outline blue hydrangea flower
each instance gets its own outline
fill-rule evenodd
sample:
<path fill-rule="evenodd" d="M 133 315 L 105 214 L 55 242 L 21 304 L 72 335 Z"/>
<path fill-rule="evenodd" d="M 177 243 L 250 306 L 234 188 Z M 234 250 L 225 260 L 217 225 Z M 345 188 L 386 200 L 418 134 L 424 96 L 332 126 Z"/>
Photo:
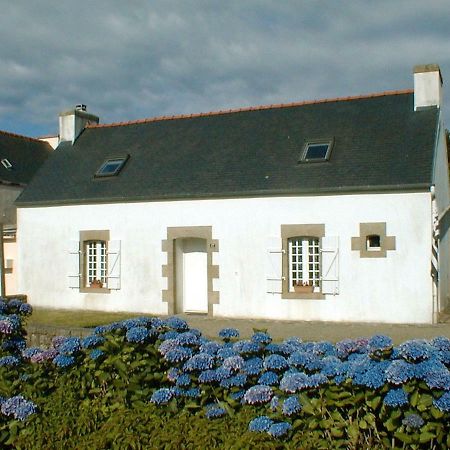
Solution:
<path fill-rule="evenodd" d="M 186 331 L 188 332 L 179 333 L 177 337 L 175 338 L 176 342 L 180 345 L 198 345 L 200 341 L 199 340 L 199 336 L 194 333 L 190 331 Z"/>
<path fill-rule="evenodd" d="M 289 364 L 285 357 L 282 356 L 277 354 L 273 354 L 264 358 L 263 364 L 265 369 L 268 370 L 274 370 L 281 371 L 287 369 L 289 366 Z"/>
<path fill-rule="evenodd" d="M 170 330 L 170 331 L 165 332 L 158 335 L 158 339 L 162 341 L 171 340 L 175 340 L 177 337 L 179 333 L 178 332 L 174 330 Z"/>
<path fill-rule="evenodd" d="M 135 343 L 142 344 L 149 340 L 150 334 L 149 330 L 146 327 L 142 326 L 138 326 L 134 327 L 130 327 L 126 333 L 126 340 L 131 343 Z"/>
<path fill-rule="evenodd" d="M 259 343 L 248 340 L 243 340 L 236 342 L 233 346 L 233 350 L 234 350 L 239 354 L 250 354 L 259 353 L 261 349 L 261 345 Z"/>
<path fill-rule="evenodd" d="M 301 412 L 300 411 L 302 407 L 297 397 L 295 396 L 290 396 L 283 402 L 282 409 L 282 413 L 287 416 L 291 416 L 299 412 Z"/>
<path fill-rule="evenodd" d="M 438 409 L 443 412 L 450 412 L 450 391 L 446 391 L 440 398 L 433 401 L 434 406 Z"/>
<path fill-rule="evenodd" d="M 26 420 L 29 416 L 37 411 L 37 405 L 31 401 L 26 400 L 22 395 L 19 395 L 5 400 L 1 404 L 1 411 L 4 415 L 8 416 L 12 416 L 16 419 L 22 421 Z"/>
<path fill-rule="evenodd" d="M 226 414 L 226 410 L 222 407 L 215 404 L 211 404 L 206 406 L 206 410 L 205 415 L 206 418 L 211 419 L 219 418 L 225 415 Z"/>
<path fill-rule="evenodd" d="M 244 359 L 241 356 L 237 355 L 236 356 L 232 356 L 228 357 L 223 360 L 222 366 L 229 369 L 233 371 L 238 371 L 244 368 L 245 363 Z"/>
<path fill-rule="evenodd" d="M 280 423 L 275 423 L 270 426 L 268 430 L 268 433 L 272 436 L 276 438 L 278 438 L 284 436 L 292 427 L 290 423 L 286 422 L 278 422 Z"/>
<path fill-rule="evenodd" d="M 436 350 L 425 340 L 417 339 L 415 340 L 410 340 L 403 343 L 397 348 L 399 355 L 405 359 L 405 360 L 413 362 L 422 361 L 431 357 Z"/>
<path fill-rule="evenodd" d="M 157 390 L 152 394 L 150 401 L 158 405 L 162 405 L 166 404 L 172 399 L 173 395 L 173 390 L 168 388 L 161 388 Z"/>
<path fill-rule="evenodd" d="M 309 388 L 309 379 L 308 375 L 302 372 L 298 373 L 285 373 L 280 383 L 280 389 L 285 392 L 290 393 L 295 393 L 300 390 Z"/>
<path fill-rule="evenodd" d="M 237 374 L 237 375 L 222 379 L 220 382 L 220 386 L 227 389 L 233 387 L 244 387 L 247 382 L 247 376 L 244 374 Z"/>
<path fill-rule="evenodd" d="M 11 367 L 18 366 L 20 363 L 20 359 L 14 356 L 3 356 L 5 357 L 0 357 L 0 367 Z"/>
<path fill-rule="evenodd" d="M 252 335 L 251 339 L 254 343 L 255 342 L 265 345 L 271 343 L 272 339 L 270 335 L 268 333 L 264 332 L 256 332 Z"/>
<path fill-rule="evenodd" d="M 238 390 L 240 391 L 232 392 L 229 394 L 232 399 L 237 401 L 242 399 L 245 393 L 245 390 Z"/>
<path fill-rule="evenodd" d="M 176 385 L 181 387 L 185 387 L 190 385 L 191 381 L 191 377 L 187 374 L 182 374 L 177 378 L 176 383 Z"/>
<path fill-rule="evenodd" d="M 222 347 L 222 345 L 216 342 L 212 341 L 209 341 L 202 344 L 199 349 L 200 352 L 209 354 L 214 357 L 217 353 Z"/>
<path fill-rule="evenodd" d="M 272 424 L 273 424 L 273 420 L 266 416 L 260 416 L 250 421 L 250 422 L 248 427 L 249 431 L 256 432 L 267 432 Z"/>
<path fill-rule="evenodd" d="M 387 381 L 392 384 L 396 385 L 400 385 L 405 383 L 415 377 L 415 370 L 414 365 L 402 360 L 393 360 L 387 368 L 385 372 Z"/>
<path fill-rule="evenodd" d="M 366 353 L 368 349 L 368 345 L 369 339 L 367 338 L 359 338 L 355 339 L 345 339 L 336 343 L 336 348 L 338 357 L 342 359 L 346 359 L 350 354 L 355 353 Z"/>
<path fill-rule="evenodd" d="M 296 351 L 289 356 L 288 361 L 289 364 L 295 367 L 300 367 L 312 371 L 317 370 L 321 370 L 324 364 L 321 358 L 314 354 L 302 351 Z"/>
<path fill-rule="evenodd" d="M 165 340 L 159 345 L 158 350 L 164 357 L 169 351 L 176 349 L 180 347 L 176 340 L 177 339 L 166 339 L 168 340 Z"/>
<path fill-rule="evenodd" d="M 315 342 L 312 351 L 312 353 L 318 356 L 334 356 L 338 353 L 337 352 L 334 345 L 330 342 L 326 341 Z"/>
<path fill-rule="evenodd" d="M 85 337 L 81 342 L 81 344 L 82 348 L 86 349 L 90 349 L 102 344 L 105 340 L 105 338 L 99 335 L 93 335 L 95 334 Z"/>
<path fill-rule="evenodd" d="M 438 358 L 437 354 L 436 357 L 430 358 L 415 364 L 414 365 L 415 377 L 420 379 L 424 379 L 427 375 L 433 372 L 447 371 L 445 364 Z"/>
<path fill-rule="evenodd" d="M 214 364 L 214 358 L 206 353 L 198 353 L 187 360 L 182 369 L 189 372 L 198 371 L 202 371 L 213 368 Z"/>
<path fill-rule="evenodd" d="M 103 356 L 104 354 L 104 352 L 102 350 L 98 349 L 93 349 L 90 353 L 90 355 L 89 355 L 91 359 L 96 360 Z"/>
<path fill-rule="evenodd" d="M 7 305 L 3 298 L 0 298 L 0 315 L 2 315 L 6 313 L 7 311 L 8 310 Z"/>
<path fill-rule="evenodd" d="M 218 336 L 225 340 L 225 339 L 228 340 L 234 338 L 238 338 L 239 336 L 240 335 L 238 330 L 234 328 L 224 328 L 219 331 Z"/>
<path fill-rule="evenodd" d="M 377 354 L 381 352 L 385 352 L 391 349 L 392 349 L 393 343 L 392 339 L 388 336 L 382 335 L 374 335 L 369 339 L 368 344 L 368 349 L 369 353 L 373 354 Z"/>
<path fill-rule="evenodd" d="M 170 368 L 167 373 L 167 379 L 171 382 L 175 383 L 180 375 L 181 375 L 181 371 L 179 368 L 173 367 L 175 368 Z"/>
<path fill-rule="evenodd" d="M 8 310 L 10 313 L 19 311 L 20 306 L 24 303 L 20 300 L 15 298 L 10 300 L 7 303 Z"/>
<path fill-rule="evenodd" d="M 167 326 L 177 331 L 181 331 L 190 329 L 186 321 L 178 317 L 174 316 L 171 317 L 167 318 L 166 321 Z"/>
<path fill-rule="evenodd" d="M 37 347 L 29 347 L 22 351 L 22 357 L 26 359 L 30 359 L 32 356 L 37 354 L 43 351 L 43 350 Z"/>
<path fill-rule="evenodd" d="M 152 319 L 148 317 L 140 316 L 122 321 L 122 326 L 127 330 L 131 329 L 132 328 L 141 326 L 146 327 L 152 326 Z"/>
<path fill-rule="evenodd" d="M 262 385 L 256 385 L 249 388 L 244 395 L 243 399 L 245 403 L 252 404 L 259 404 L 266 403 L 270 401 L 273 395 L 273 391 L 270 386 Z"/>
<path fill-rule="evenodd" d="M 216 370 L 210 369 L 212 370 L 206 370 L 200 373 L 198 377 L 199 384 L 200 383 L 205 384 L 209 384 L 221 381 L 219 378 Z"/>
<path fill-rule="evenodd" d="M 74 337 L 67 337 L 61 344 L 58 349 L 60 353 L 68 355 L 72 355 L 78 353 L 81 349 L 81 342 L 80 338 Z"/>
<path fill-rule="evenodd" d="M 258 385 L 259 384 L 270 386 L 274 386 L 277 385 L 279 381 L 279 377 L 276 373 L 272 371 L 267 371 L 269 372 L 265 372 L 259 377 L 258 381 Z"/>
<path fill-rule="evenodd" d="M 248 375 L 252 376 L 253 375 L 258 375 L 262 372 L 263 368 L 263 360 L 259 357 L 254 357 L 247 360 L 245 360 L 244 365 L 242 369 L 242 371 Z"/>
<path fill-rule="evenodd" d="M 450 351 L 450 340 L 448 337 L 442 336 L 438 336 L 431 340 L 430 344 L 435 348 L 440 351 Z"/>
<path fill-rule="evenodd" d="M 169 362 L 174 363 L 185 361 L 191 357 L 193 352 L 192 351 L 189 347 L 179 347 L 168 351 L 168 352 L 164 354 L 164 359 Z"/>
<path fill-rule="evenodd" d="M 75 358 L 72 356 L 64 354 L 60 354 L 53 358 L 53 362 L 57 367 L 62 368 L 67 368 L 75 364 Z"/>
<path fill-rule="evenodd" d="M 405 417 L 402 421 L 403 425 L 412 429 L 417 429 L 421 428 L 424 424 L 424 420 L 418 415 L 413 413 Z"/>
<path fill-rule="evenodd" d="M 439 370 L 432 372 L 427 373 L 423 378 L 425 382 L 430 389 L 437 389 L 450 390 L 450 373 L 447 369 L 445 370 Z"/>
<path fill-rule="evenodd" d="M 231 347 L 225 347 L 220 349 L 219 349 L 217 353 L 217 357 L 224 360 L 225 359 L 232 356 L 236 356 L 237 354 L 237 352 Z"/>
<path fill-rule="evenodd" d="M 9 336 L 6 338 L 4 338 L 1 346 L 2 350 L 8 351 L 13 353 L 20 352 L 26 348 L 26 340 L 21 336 Z"/>
<path fill-rule="evenodd" d="M 30 305 L 26 303 L 21 303 L 21 304 L 18 311 L 21 315 L 27 316 L 31 315 L 33 310 L 31 305 Z"/>
<path fill-rule="evenodd" d="M 309 388 L 317 388 L 328 383 L 328 378 L 325 376 L 319 373 L 315 374 L 313 374 L 308 377 L 307 384 Z"/>
<path fill-rule="evenodd" d="M 396 407 L 405 405 L 409 403 L 408 396 L 408 394 L 401 388 L 397 388 L 399 389 L 393 389 L 389 390 L 385 397 L 383 401 L 385 405 L 392 407 Z"/>
<path fill-rule="evenodd" d="M 340 359 L 333 356 L 329 356 L 322 359 L 322 366 L 321 373 L 326 376 L 332 377 L 346 373 L 346 369 L 344 365 Z"/>
<path fill-rule="evenodd" d="M 281 353 L 281 345 L 276 343 L 269 343 L 265 348 L 266 353 L 279 354 Z"/>
<path fill-rule="evenodd" d="M 163 319 L 159 318 L 155 317 L 157 318 L 150 318 L 150 324 L 153 329 L 157 330 L 161 330 L 166 326 L 166 322 Z"/>
<path fill-rule="evenodd" d="M 12 319 L 11 321 L 11 316 L 0 316 L 0 333 L 6 335 L 10 335 L 17 331 L 21 324 L 17 325 Z"/>
<path fill-rule="evenodd" d="M 188 398 L 197 398 L 201 397 L 201 392 L 199 388 L 197 387 L 192 387 L 184 391 L 184 396 Z"/>
<path fill-rule="evenodd" d="M 58 354 L 58 351 L 55 349 L 50 348 L 50 349 L 42 351 L 36 353 L 31 356 L 30 361 L 33 363 L 43 363 L 48 361 L 52 361 Z"/>

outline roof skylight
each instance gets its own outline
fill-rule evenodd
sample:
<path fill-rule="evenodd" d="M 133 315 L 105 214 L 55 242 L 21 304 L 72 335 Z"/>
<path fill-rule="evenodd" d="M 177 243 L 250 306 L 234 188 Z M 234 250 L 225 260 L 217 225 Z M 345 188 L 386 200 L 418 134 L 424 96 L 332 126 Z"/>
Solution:
<path fill-rule="evenodd" d="M 334 140 L 325 140 L 321 141 L 311 141 L 306 143 L 305 145 L 299 162 L 317 162 L 326 161 L 329 159 L 332 146 Z"/>
<path fill-rule="evenodd" d="M 100 167 L 97 171 L 95 175 L 97 177 L 110 177 L 118 175 L 124 166 L 129 156 L 123 156 L 114 158 L 110 158 L 104 161 Z"/>
<path fill-rule="evenodd" d="M 12 169 L 12 165 L 8 159 L 6 158 L 0 160 L 1 164 L 8 170 L 11 170 Z"/>

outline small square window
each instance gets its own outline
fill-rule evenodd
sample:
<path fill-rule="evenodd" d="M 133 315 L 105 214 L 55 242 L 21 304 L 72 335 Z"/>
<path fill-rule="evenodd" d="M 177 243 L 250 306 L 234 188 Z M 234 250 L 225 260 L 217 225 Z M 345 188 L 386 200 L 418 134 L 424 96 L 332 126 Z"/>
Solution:
<path fill-rule="evenodd" d="M 368 235 L 366 239 L 366 247 L 367 251 L 380 251 L 381 249 L 381 240 L 380 235 Z"/>
<path fill-rule="evenodd" d="M 323 141 L 311 141 L 306 143 L 305 145 L 299 162 L 317 162 L 326 161 L 329 159 L 332 146 L 333 142 L 332 140 L 325 140 Z"/>
<path fill-rule="evenodd" d="M 122 169 L 128 159 L 128 155 L 121 157 L 106 159 L 97 171 L 95 175 L 97 177 L 107 177 L 116 176 Z"/>

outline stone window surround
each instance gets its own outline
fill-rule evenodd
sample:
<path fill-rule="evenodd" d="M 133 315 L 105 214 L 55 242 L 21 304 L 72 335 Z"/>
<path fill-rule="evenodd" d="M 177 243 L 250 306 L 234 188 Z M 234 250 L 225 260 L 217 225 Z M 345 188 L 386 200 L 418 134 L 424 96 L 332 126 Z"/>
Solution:
<path fill-rule="evenodd" d="M 292 225 L 282 224 L 281 227 L 282 249 L 282 299 L 325 299 L 325 295 L 319 292 L 313 293 L 303 293 L 289 292 L 289 252 L 288 239 L 294 237 L 312 237 L 319 238 L 319 247 L 321 247 L 321 240 L 325 235 L 325 224 L 290 224 Z"/>
<path fill-rule="evenodd" d="M 80 258 L 80 270 L 81 276 L 79 293 L 99 293 L 108 294 L 112 291 L 108 288 L 98 288 L 90 287 L 86 286 L 86 260 L 85 241 L 91 241 L 100 240 L 105 241 L 108 249 L 108 242 L 110 239 L 110 230 L 84 230 L 79 232 L 79 237 L 81 249 Z"/>
<path fill-rule="evenodd" d="M 372 223 L 359 223 L 360 234 L 359 236 L 351 238 L 351 247 L 352 251 L 359 251 L 361 258 L 387 258 L 387 251 L 396 250 L 396 236 L 387 236 L 386 227 L 386 222 L 374 222 Z M 372 235 L 376 235 L 380 236 L 380 250 L 367 250 L 367 238 Z"/>
<path fill-rule="evenodd" d="M 167 264 L 162 266 L 162 276 L 167 278 L 167 289 L 162 291 L 162 301 L 168 303 L 168 314 L 172 315 L 176 313 L 176 290 L 175 267 L 175 240 L 186 238 L 198 238 L 206 240 L 207 260 L 207 279 L 208 317 L 213 317 L 213 304 L 219 304 L 219 292 L 213 290 L 213 278 L 219 278 L 219 266 L 212 264 L 212 252 L 219 252 L 219 244 L 218 240 L 212 238 L 212 226 L 189 226 L 187 227 L 167 227 L 167 239 L 162 241 L 162 251 L 167 253 Z"/>

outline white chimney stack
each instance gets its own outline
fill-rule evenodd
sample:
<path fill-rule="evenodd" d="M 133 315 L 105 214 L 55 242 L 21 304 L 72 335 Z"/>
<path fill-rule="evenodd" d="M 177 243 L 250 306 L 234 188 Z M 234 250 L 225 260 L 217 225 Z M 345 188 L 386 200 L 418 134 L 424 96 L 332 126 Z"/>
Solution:
<path fill-rule="evenodd" d="M 88 124 L 98 124 L 100 119 L 96 116 L 86 112 L 86 105 L 81 104 L 76 106 L 76 108 L 59 114 L 59 142 L 65 142 L 69 141 L 73 144 L 80 134 Z"/>
<path fill-rule="evenodd" d="M 440 107 L 442 103 L 442 87 L 443 81 L 439 65 L 435 64 L 429 64 L 425 65 L 418 65 L 414 67 L 414 111 L 424 107 L 436 106 Z"/>

